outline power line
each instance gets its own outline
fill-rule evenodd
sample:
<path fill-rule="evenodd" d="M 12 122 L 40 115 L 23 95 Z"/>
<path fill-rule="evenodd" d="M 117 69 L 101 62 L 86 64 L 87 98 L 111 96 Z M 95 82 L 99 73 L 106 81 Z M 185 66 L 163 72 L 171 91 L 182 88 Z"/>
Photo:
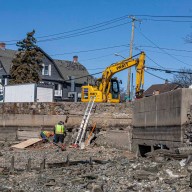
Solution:
<path fill-rule="evenodd" d="M 178 59 L 164 50 L 165 49 L 162 49 L 155 43 L 150 39 L 143 34 L 140 30 L 136 30 L 139 31 L 140 34 L 146 39 L 154 45 L 160 50 L 167 54 L 168 55 L 172 58 L 180 62 L 181 63 L 185 64 L 186 65 L 192 66 L 192 65 L 184 62 Z"/>
<path fill-rule="evenodd" d="M 63 55 L 67 54 L 82 53 L 89 52 L 98 51 L 102 50 L 115 48 L 120 47 L 126 46 L 124 47 L 126 47 L 130 44 L 121 44 L 123 45 L 118 45 L 106 47 L 94 49 L 86 50 L 71 52 L 67 52 L 65 53 L 53 54 L 49 56 Z"/>
<path fill-rule="evenodd" d="M 113 26 L 105 28 L 98 30 L 93 31 L 84 33 L 76 33 L 65 36 L 62 36 L 54 38 L 46 39 L 44 40 L 36 41 L 40 43 L 41 42 L 53 41 L 57 40 L 66 39 L 74 37 L 83 36 L 81 35 L 86 35 L 99 32 L 114 28 L 125 25 L 130 23 L 132 22 L 126 22 L 124 23 L 123 23 Z"/>
<path fill-rule="evenodd" d="M 150 67 L 146 66 L 145 70 L 145 72 L 151 75 L 163 80 L 168 80 L 166 79 L 165 79 L 159 76 L 153 74 L 147 71 L 146 70 L 149 69 L 157 71 L 160 71 L 168 73 L 177 73 L 188 74 L 192 74 L 192 72 L 179 71 L 173 70 L 163 69 L 152 67 Z M 86 77 L 92 76 L 103 73 L 103 71 L 101 72 L 99 72 L 91 74 L 85 76 L 81 76 L 73 79 L 73 80 L 78 79 L 80 79 Z M 89 70 L 104 69 L 106 68 L 96 68 L 94 69 L 89 69 Z M 65 80 L 65 82 L 69 82 L 72 80 Z"/>
<path fill-rule="evenodd" d="M 86 52 L 84 53 L 89 52 L 98 51 L 108 49 L 119 47 L 124 47 L 122 46 L 129 47 L 129 44 L 123 44 L 121 45 L 117 45 L 106 47 L 99 48 L 95 49 L 78 51 L 70 52 L 62 53 L 58 53 L 50 55 L 51 56 L 61 55 L 70 54 L 81 53 Z M 169 48 L 159 47 L 162 49 L 176 51 L 189 52 L 191 53 L 192 51 L 188 50 L 184 50 L 176 49 Z M 135 45 L 135 50 L 142 50 L 140 49 L 138 48 L 140 47 L 147 47 L 152 48 L 156 48 L 160 49 L 157 47 L 146 45 L 137 45 L 136 47 Z"/>
<path fill-rule="evenodd" d="M 96 29 L 92 27 L 100 27 L 112 24 L 113 23 L 118 22 L 122 20 L 127 19 L 127 15 L 124 16 L 123 16 L 110 20 L 102 22 L 92 25 L 87 26 L 85 27 L 79 28 L 72 30 L 62 32 L 53 34 L 47 35 L 37 37 L 35 38 L 40 38 L 38 39 L 42 38 L 55 36 L 64 34 L 71 33 L 78 31 L 80 31 L 86 29 L 91 30 L 88 28 L 91 28 Z M 16 42 L 20 40 L 8 40 L 6 41 L 2 41 L 5 42 Z"/>
<path fill-rule="evenodd" d="M 146 17 L 159 18 L 192 18 L 192 16 L 182 15 L 135 15 L 133 16 L 142 17 Z"/>
<path fill-rule="evenodd" d="M 113 55 L 114 57 L 114 53 L 110 53 L 112 54 L 108 54 L 96 57 L 83 60 L 80 61 L 83 62 L 81 61 L 86 61 L 93 60 L 103 58 L 108 56 L 112 56 Z M 120 53 L 127 51 L 127 49 L 125 49 L 123 50 L 117 52 Z"/>
<path fill-rule="evenodd" d="M 71 38 L 80 36 L 85 35 L 86 35 L 99 32 L 111 29 L 125 25 L 131 22 L 125 22 L 123 23 L 109 27 L 104 28 L 102 29 L 96 30 L 94 29 L 101 28 L 100 26 L 98 27 L 97 27 L 90 29 L 78 32 L 63 36 L 55 37 L 56 38 L 51 38 L 39 40 L 36 41 L 39 43 L 51 41 L 55 41 L 58 40 Z M 15 45 L 16 41 L 15 43 L 7 43 L 7 45 Z M 102 25 L 105 26 L 107 25 Z M 86 32 L 89 31 L 91 32 Z"/>
<path fill-rule="evenodd" d="M 95 70 L 102 69 L 102 70 L 106 68 L 95 68 L 93 69 L 86 69 L 89 70 Z"/>
<path fill-rule="evenodd" d="M 182 71 L 175 70 L 163 69 L 152 67 L 147 67 L 146 65 L 146 69 L 151 69 L 152 70 L 159 71 L 172 74 L 174 73 L 185 74 L 192 74 L 192 72 Z"/>
<path fill-rule="evenodd" d="M 51 56 L 61 55 L 70 54 L 80 53 L 87 52 L 98 51 L 108 49 L 119 47 L 124 47 L 122 46 L 129 47 L 129 44 L 123 44 L 121 45 L 117 45 L 106 47 L 99 48 L 95 49 L 87 50 L 78 51 L 70 52 L 62 53 L 58 53 L 50 55 Z M 190 52 L 191 53 L 192 51 L 188 50 L 184 50 L 176 49 L 160 47 L 162 49 L 176 51 Z M 139 49 L 140 51 L 139 47 L 147 47 L 152 48 L 156 48 L 160 49 L 157 47 L 146 45 L 137 45 L 136 47 L 135 45 L 135 50 Z"/>
<path fill-rule="evenodd" d="M 111 20 L 106 21 L 96 24 L 81 28 L 68 31 L 57 33 L 55 34 L 40 36 L 36 38 L 43 38 L 48 37 L 55 36 L 63 34 L 70 33 L 75 31 L 79 31 L 85 29 L 91 28 L 97 26 L 102 27 L 100 26 L 105 26 L 112 23 L 118 22 L 122 20 L 127 19 L 127 16 L 129 15 L 125 15 Z M 176 21 L 174 20 L 156 20 L 152 19 L 155 21 Z M 192 21 L 177 21 L 180 22 L 192 22 Z M 150 20 L 152 20 L 151 18 Z"/>
<path fill-rule="evenodd" d="M 64 80 L 64 82 L 70 82 L 72 80 L 80 79 L 86 77 L 94 76 L 95 75 L 103 73 L 101 72 L 97 72 L 99 73 L 95 73 L 84 76 L 82 76 L 72 79 L 68 80 Z"/>
<path fill-rule="evenodd" d="M 156 53 L 165 54 L 164 52 L 153 51 L 151 50 L 145 49 L 145 51 L 150 52 Z M 192 58 L 191 56 L 184 55 L 176 54 L 171 54 L 175 56 L 185 57 Z M 137 50 L 137 47 L 135 47 L 135 50 Z"/>
<path fill-rule="evenodd" d="M 147 55 L 146 56 L 146 57 L 158 66 L 164 68 L 164 67 L 156 62 Z M 137 48 L 138 49 L 141 51 L 143 51 L 141 49 Z"/>
<path fill-rule="evenodd" d="M 77 29 L 72 30 L 59 33 L 55 34 L 48 35 L 44 36 L 40 36 L 36 38 L 43 38 L 48 37 L 55 36 L 59 35 L 73 32 L 78 31 L 82 32 L 80 31 L 86 29 L 91 30 L 88 28 L 93 28 L 93 29 L 101 27 L 112 24 L 113 23 L 118 22 L 127 18 L 127 14 L 126 16 L 123 16 L 118 18 L 103 22 L 93 25 L 92 25 L 85 27 Z"/>
<path fill-rule="evenodd" d="M 132 22 L 127 22 L 123 23 L 109 27 L 104 28 L 102 29 L 89 32 L 81 33 L 82 32 L 74 33 L 69 35 L 63 36 L 52 38 L 41 40 L 37 41 L 37 43 L 41 43 L 45 42 L 54 41 L 58 40 L 71 38 L 80 36 L 85 35 L 86 35 L 99 32 L 111 29 L 125 25 L 130 23 Z M 6 45 L 15 45 L 15 43 L 9 43 Z"/>
<path fill-rule="evenodd" d="M 152 67 L 147 66 L 145 67 L 145 72 L 153 76 L 163 80 L 168 80 L 166 79 L 161 77 L 153 74 L 147 71 L 146 70 L 149 69 L 153 70 L 158 71 L 164 72 L 172 74 L 173 73 L 189 74 L 192 74 L 192 72 L 180 71 L 174 70 L 164 69 Z M 86 77 L 92 76 L 103 73 L 103 71 L 101 72 L 99 72 L 91 74 L 85 76 L 81 76 L 73 79 L 73 80 L 78 79 L 80 79 Z M 94 69 L 88 69 L 91 70 L 104 69 L 106 68 L 96 68 Z M 72 80 L 65 80 L 65 82 L 69 82 Z"/>
<path fill-rule="evenodd" d="M 159 76 L 153 74 L 147 71 L 144 71 L 147 73 L 153 76 L 162 80 L 166 81 L 168 79 L 165 79 Z"/>
<path fill-rule="evenodd" d="M 87 59 L 81 60 L 81 62 L 84 61 L 88 61 L 102 58 L 106 58 L 105 57 L 114 55 L 114 52 L 113 54 L 109 54 L 100 56 Z"/>
<path fill-rule="evenodd" d="M 156 62 L 147 55 L 146 56 L 146 57 L 158 66 L 164 68 L 166 68 Z"/>
<path fill-rule="evenodd" d="M 162 19 L 164 20 L 160 19 L 143 19 L 142 17 L 142 22 L 144 20 L 148 21 L 152 21 L 163 22 L 172 22 L 185 23 L 192 23 L 192 21 L 188 21 L 184 20 L 186 21 L 182 20 L 168 20 Z"/>
<path fill-rule="evenodd" d="M 169 48 L 159 47 L 162 49 L 173 51 L 186 52 L 187 52 L 191 53 L 192 51 L 188 50 L 179 49 Z M 158 49 L 156 48 L 160 49 L 159 48 L 155 46 L 156 47 L 152 46 L 146 45 L 141 45 L 139 46 L 135 46 L 138 47 L 144 47 L 155 48 Z"/>
<path fill-rule="evenodd" d="M 121 21 L 127 18 L 128 16 L 129 15 L 125 15 L 114 19 L 102 22 L 92 25 L 91 25 L 84 27 L 72 30 L 62 32 L 48 35 L 45 35 L 37 37 L 37 39 L 41 39 L 44 38 L 57 36 L 59 35 L 71 33 L 79 31 L 79 32 L 83 32 L 91 30 L 102 27 L 108 25 L 112 24 L 113 23 Z M 134 15 L 137 16 L 141 17 L 158 18 L 181 18 L 185 19 L 192 18 L 192 16 L 163 16 L 147 15 Z M 152 19 L 148 19 L 144 18 L 143 20 L 160 21 L 181 22 L 192 22 L 192 21 L 176 20 L 162 20 Z M 11 42 L 16 42 L 21 40 L 12 39 L 14 40 L 11 40 L 1 41 L 7 43 Z M 12 44 L 11 43 L 7 45 L 14 45 Z M 85 30 L 86 29 L 88 30 Z M 85 31 L 82 31 L 83 30 Z"/>

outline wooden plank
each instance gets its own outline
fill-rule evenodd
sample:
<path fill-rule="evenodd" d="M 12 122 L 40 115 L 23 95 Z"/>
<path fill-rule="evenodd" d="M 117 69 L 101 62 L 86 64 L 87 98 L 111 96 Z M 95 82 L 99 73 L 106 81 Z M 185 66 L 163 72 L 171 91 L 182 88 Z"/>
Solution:
<path fill-rule="evenodd" d="M 36 138 L 32 138 L 30 139 L 29 139 L 25 141 L 15 145 L 11 146 L 13 148 L 23 149 L 38 142 L 42 140 L 43 139 Z"/>

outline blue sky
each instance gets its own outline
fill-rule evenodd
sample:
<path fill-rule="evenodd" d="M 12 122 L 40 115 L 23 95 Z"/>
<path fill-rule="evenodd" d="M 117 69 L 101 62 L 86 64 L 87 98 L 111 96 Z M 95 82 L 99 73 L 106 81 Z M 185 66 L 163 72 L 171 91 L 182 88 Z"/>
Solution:
<path fill-rule="evenodd" d="M 103 22 L 129 15 L 146 15 L 169 16 L 192 16 L 192 0 L 131 0 L 99 0 L 95 1 L 87 0 L 28 0 L 21 0 L 17 1 L 11 0 L 0 0 L 1 25 L 0 36 L 0 42 L 12 40 L 19 40 L 24 38 L 26 33 L 35 28 L 37 40 L 42 40 L 38 37 L 60 33 L 90 26 Z M 69 38 L 65 38 L 53 41 L 39 42 L 38 44 L 41 48 L 55 59 L 72 60 L 73 55 L 79 55 L 79 61 L 88 69 L 91 74 L 103 71 L 96 68 L 104 68 L 115 62 L 123 59 L 114 55 L 114 53 L 118 53 L 125 57 L 129 57 L 129 47 L 120 45 L 129 44 L 131 35 L 131 23 L 129 17 L 125 18 L 117 22 L 96 29 L 101 31 Z M 144 50 L 148 57 L 146 60 L 146 66 L 158 67 L 157 64 L 170 69 L 190 68 L 192 56 L 190 52 L 183 51 L 163 50 L 159 48 L 166 48 L 191 51 L 192 44 L 185 43 L 184 38 L 192 32 L 191 23 L 192 25 L 192 18 L 153 18 L 138 16 L 136 17 L 142 20 L 141 24 L 136 22 L 134 43 L 135 47 L 142 46 L 150 46 L 138 48 Z M 145 78 L 145 89 L 152 84 L 159 83 L 164 83 L 164 80 L 159 79 L 146 73 Z M 124 82 L 122 86 L 126 87 L 127 79 L 127 69 L 115 75 Z M 172 75 L 160 72 L 148 70 L 148 71 L 165 79 L 172 79 Z M 104 47 L 120 46 L 118 47 L 96 51 L 92 51 L 77 53 L 74 52 L 80 51 L 104 48 Z M 190 21 L 188 22 L 183 22 L 153 21 L 149 19 L 163 20 Z M 17 49 L 16 45 L 8 45 L 14 42 L 7 42 L 7 49 Z M 138 49 L 134 48 L 133 55 L 140 52 Z M 106 30 L 101 29 L 116 26 L 116 27 Z M 70 35 L 68 34 L 59 35 L 54 37 Z"/>

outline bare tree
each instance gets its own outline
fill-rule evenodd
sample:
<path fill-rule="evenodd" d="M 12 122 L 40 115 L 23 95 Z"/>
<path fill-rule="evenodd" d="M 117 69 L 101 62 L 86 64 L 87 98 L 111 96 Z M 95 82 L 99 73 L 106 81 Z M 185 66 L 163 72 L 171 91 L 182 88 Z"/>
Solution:
<path fill-rule="evenodd" d="M 191 69 L 184 68 L 180 70 L 180 73 L 175 74 L 173 77 L 172 83 L 175 83 L 181 85 L 182 87 L 186 87 L 186 88 L 190 86 L 191 84 L 192 86 L 192 69 Z"/>

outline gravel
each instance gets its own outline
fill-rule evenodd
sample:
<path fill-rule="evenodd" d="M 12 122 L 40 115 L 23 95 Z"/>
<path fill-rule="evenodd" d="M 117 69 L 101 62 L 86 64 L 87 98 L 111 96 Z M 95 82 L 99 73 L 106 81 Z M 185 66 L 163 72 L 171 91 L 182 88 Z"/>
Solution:
<path fill-rule="evenodd" d="M 192 191 L 190 184 L 191 164 L 181 167 L 180 160 L 173 160 L 155 161 L 154 158 L 136 158 L 135 155 L 127 151 L 113 148 L 109 148 L 101 146 L 91 146 L 83 150 L 74 148 L 67 147 L 65 151 L 62 151 L 55 146 L 49 143 L 41 143 L 24 150 L 12 150 L 9 145 L 6 144 L 1 146 L 0 151 L 0 191 L 7 191 L 22 192 L 26 191 L 47 192 L 57 191 L 76 192 L 125 192 L 129 191 L 164 192 L 178 192 Z M 31 171 L 26 171 L 26 165 L 30 157 L 31 161 Z M 14 156 L 14 171 L 10 172 L 11 162 L 12 156 Z M 59 165 L 57 163 L 61 163 L 61 166 L 57 167 L 48 168 L 48 164 Z M 40 165 L 45 158 L 45 169 L 40 169 Z M 67 155 L 69 160 L 67 163 Z"/>

